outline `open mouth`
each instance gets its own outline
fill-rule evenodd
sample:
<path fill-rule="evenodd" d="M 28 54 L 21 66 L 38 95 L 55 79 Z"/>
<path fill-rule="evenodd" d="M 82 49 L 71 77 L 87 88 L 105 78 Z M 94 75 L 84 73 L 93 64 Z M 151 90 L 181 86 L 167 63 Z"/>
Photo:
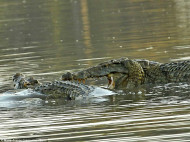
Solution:
<path fill-rule="evenodd" d="M 109 74 L 105 76 L 92 77 L 84 78 L 80 78 L 76 76 L 76 75 L 69 72 L 65 73 L 67 74 L 62 75 L 62 78 L 60 78 L 64 81 L 77 81 L 77 82 L 85 84 L 85 83 L 87 79 L 100 78 L 107 77 L 108 83 L 108 88 L 112 89 L 116 86 L 115 85 L 113 74 Z"/>

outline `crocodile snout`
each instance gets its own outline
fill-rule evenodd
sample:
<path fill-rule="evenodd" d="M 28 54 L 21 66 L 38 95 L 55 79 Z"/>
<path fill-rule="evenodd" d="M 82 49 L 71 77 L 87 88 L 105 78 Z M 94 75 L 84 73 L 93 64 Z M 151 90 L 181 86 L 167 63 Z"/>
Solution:
<path fill-rule="evenodd" d="M 84 78 L 73 74 L 69 72 L 68 72 L 64 74 L 63 74 L 61 79 L 64 81 L 68 81 L 67 80 L 69 81 L 76 80 L 80 82 L 83 81 L 81 82 L 85 83 L 85 79 Z"/>

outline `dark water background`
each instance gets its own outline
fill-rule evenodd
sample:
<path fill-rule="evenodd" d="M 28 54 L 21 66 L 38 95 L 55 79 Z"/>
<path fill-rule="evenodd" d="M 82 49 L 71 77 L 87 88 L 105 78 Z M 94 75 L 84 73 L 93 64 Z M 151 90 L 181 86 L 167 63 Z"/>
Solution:
<path fill-rule="evenodd" d="M 69 71 L 76 71 L 110 59 L 119 58 L 123 56 L 131 58 L 143 58 L 163 62 L 190 59 L 190 1 L 186 0 L 117 0 L 52 0 L 0 0 L 0 91 L 1 93 L 13 88 L 12 84 L 11 77 L 15 72 L 22 72 L 27 75 L 31 75 L 37 78 L 41 81 L 47 81 L 58 80 L 63 73 Z M 171 141 L 173 142 L 190 141 L 190 84 L 180 83 L 176 84 L 157 85 L 145 88 L 143 92 L 136 94 L 132 92 L 125 92 L 93 100 L 77 101 L 66 102 L 58 101 L 46 102 L 35 100 L 25 102 L 21 101 L 8 106 L 1 106 L 0 111 L 0 140 L 37 141 L 145 141 Z M 89 84 L 95 84 L 99 86 L 107 86 L 103 81 L 92 80 Z"/>

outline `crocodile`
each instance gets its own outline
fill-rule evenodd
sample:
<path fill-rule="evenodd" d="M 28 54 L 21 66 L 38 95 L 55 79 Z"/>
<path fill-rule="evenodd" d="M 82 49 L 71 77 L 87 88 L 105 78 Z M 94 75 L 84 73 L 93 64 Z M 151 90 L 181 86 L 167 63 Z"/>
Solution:
<path fill-rule="evenodd" d="M 150 61 L 145 59 L 134 59 L 124 58 L 123 56 L 123 58 L 111 60 L 96 65 L 80 71 L 71 73 L 72 72 L 68 72 L 62 75 L 62 80 L 66 81 L 67 80 L 73 80 L 84 81 L 89 78 L 92 78 L 107 77 L 108 81 L 108 87 L 112 89 L 127 88 L 135 87 L 139 86 L 143 84 L 148 84 L 153 83 L 151 84 L 162 83 L 169 83 L 174 82 L 172 83 L 181 82 L 190 82 L 190 60 L 181 61 L 166 63 L 162 63 L 154 61 Z"/>
<path fill-rule="evenodd" d="M 63 98 L 66 100 L 74 100 L 76 97 L 83 96 L 83 97 L 92 96 L 98 93 L 101 93 L 109 95 L 113 94 L 113 92 L 109 90 L 103 88 L 87 85 L 78 82 L 64 81 L 54 81 L 45 83 L 41 83 L 37 80 L 32 77 L 26 77 L 21 73 L 16 73 L 13 77 L 14 88 L 17 89 L 28 89 L 32 90 L 29 92 L 33 91 L 33 94 L 38 93 L 43 94 L 47 96 L 46 99 L 54 99 Z"/>

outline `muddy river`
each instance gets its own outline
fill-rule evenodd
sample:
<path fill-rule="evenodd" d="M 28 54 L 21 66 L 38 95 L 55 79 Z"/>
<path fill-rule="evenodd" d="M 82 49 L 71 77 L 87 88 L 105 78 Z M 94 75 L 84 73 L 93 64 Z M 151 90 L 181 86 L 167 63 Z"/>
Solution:
<path fill-rule="evenodd" d="M 184 0 L 161 0 L 157 1 L 149 0 L 122 0 L 118 1 L 110 0 L 29 0 L 16 0 L 12 1 L 0 0 L 0 97 L 5 92 L 13 89 L 12 79 L 12 75 L 17 72 L 21 72 L 26 75 L 33 76 L 42 82 L 49 81 L 60 80 L 61 75 L 68 71 L 74 72 L 97 64 L 110 59 L 116 59 L 122 57 L 145 59 L 161 62 L 167 62 L 190 59 L 190 1 Z M 144 87 L 142 92 L 137 93 L 119 90 L 116 94 L 97 97 L 90 99 L 81 99 L 72 101 L 31 99 L 18 101 L 14 101 L 0 102 L 0 141 L 89 141 L 93 142 L 97 141 L 140 141 L 145 142 L 150 141 L 175 142 L 190 141 L 190 84 L 186 83 L 178 83 L 176 84 L 166 84 L 152 85 Z M 104 78 L 87 80 L 86 84 L 106 87 L 107 81 Z"/>

